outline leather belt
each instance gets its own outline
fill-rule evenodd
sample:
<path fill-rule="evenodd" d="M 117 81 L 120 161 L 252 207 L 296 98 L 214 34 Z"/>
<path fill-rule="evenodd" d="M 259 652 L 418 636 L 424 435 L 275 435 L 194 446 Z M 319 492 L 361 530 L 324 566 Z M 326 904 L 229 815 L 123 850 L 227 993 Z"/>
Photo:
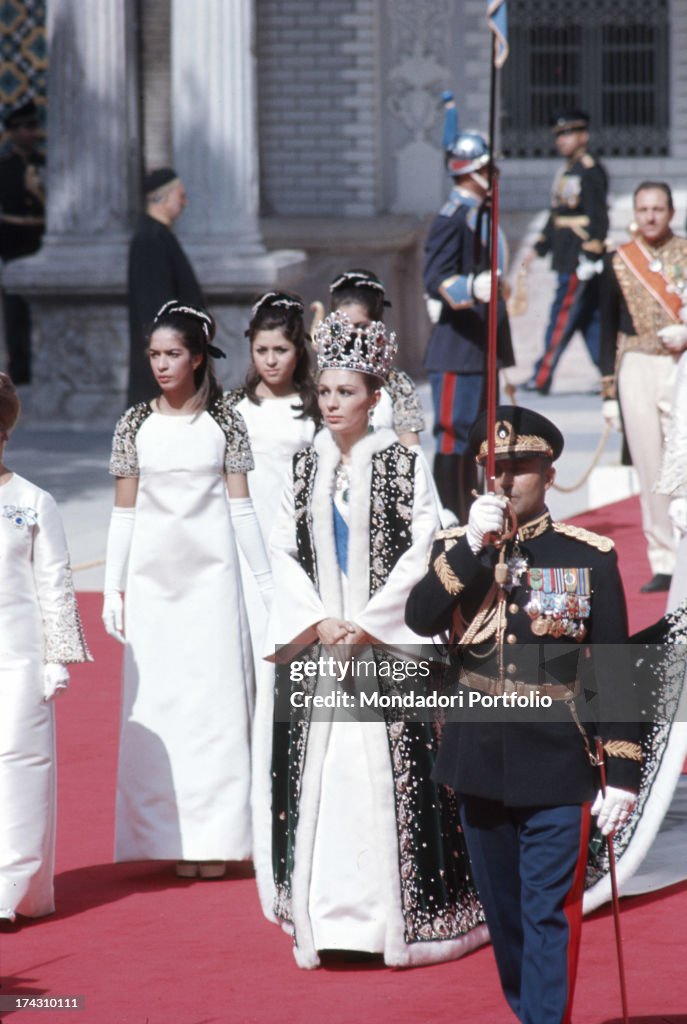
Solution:
<path fill-rule="evenodd" d="M 581 685 L 577 680 L 569 686 L 562 684 L 534 684 L 507 678 L 503 680 L 468 671 L 464 669 L 458 681 L 461 685 L 495 696 L 510 694 L 515 694 L 519 696 L 528 696 L 534 694 L 548 697 L 555 701 L 569 700 L 578 696 L 581 691 Z"/>

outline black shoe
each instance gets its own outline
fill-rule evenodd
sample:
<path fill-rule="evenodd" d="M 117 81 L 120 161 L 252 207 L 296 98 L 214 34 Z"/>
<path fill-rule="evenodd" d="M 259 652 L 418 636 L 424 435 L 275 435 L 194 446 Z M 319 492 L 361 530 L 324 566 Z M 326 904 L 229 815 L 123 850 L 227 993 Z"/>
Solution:
<path fill-rule="evenodd" d="M 640 588 L 640 593 L 648 593 L 665 592 L 669 590 L 671 585 L 672 575 L 662 573 L 658 573 L 653 575 L 651 579 Z"/>
<path fill-rule="evenodd" d="M 549 381 L 544 385 L 538 386 L 535 379 L 530 379 L 519 385 L 520 389 L 529 392 L 535 392 L 544 396 L 549 394 L 551 385 Z"/>

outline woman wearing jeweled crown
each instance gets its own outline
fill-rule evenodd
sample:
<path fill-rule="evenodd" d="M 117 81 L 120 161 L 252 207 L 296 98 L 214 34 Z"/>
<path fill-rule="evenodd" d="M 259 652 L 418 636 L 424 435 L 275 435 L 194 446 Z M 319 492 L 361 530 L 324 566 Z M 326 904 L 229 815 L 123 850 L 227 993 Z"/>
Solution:
<path fill-rule="evenodd" d="M 325 428 L 316 435 L 313 445 L 294 456 L 291 478 L 271 538 L 275 593 L 269 632 L 272 647 L 288 643 L 290 660 L 280 651 L 273 743 L 273 863 L 276 891 L 275 914 L 293 934 L 296 962 L 305 969 L 319 966 L 323 950 L 382 955 L 387 965 L 407 966 L 455 958 L 485 939 L 481 915 L 456 826 L 455 808 L 429 779 L 436 739 L 430 724 L 385 719 L 359 721 L 339 708 L 312 716 L 312 706 L 297 706 L 306 691 L 314 696 L 329 694 L 329 680 L 307 674 L 327 656 L 349 663 L 352 675 L 386 646 L 415 645 L 419 638 L 404 626 L 403 610 L 409 587 L 424 573 L 424 563 L 437 523 L 436 507 L 422 463 L 387 429 L 369 430 L 369 419 L 395 354 L 395 339 L 380 322 L 355 326 L 343 312 L 334 312 L 317 327 L 315 342 L 319 368 L 318 395 Z M 301 670 L 305 685 L 288 693 L 294 670 Z"/>
<path fill-rule="evenodd" d="M 253 463 L 244 421 L 226 400 L 212 370 L 211 359 L 223 354 L 213 343 L 215 323 L 206 311 L 171 300 L 162 307 L 154 321 L 147 352 L 160 393 L 153 401 L 131 406 L 117 422 L 109 470 L 117 479 L 107 548 L 103 621 L 108 632 L 125 645 L 115 833 L 115 860 L 176 860 L 179 877 L 221 878 L 227 861 L 245 860 L 251 856 L 250 785 L 250 734 L 253 699 L 253 663 L 237 555 L 237 541 L 267 602 L 271 589 L 271 572 L 245 478 Z"/>

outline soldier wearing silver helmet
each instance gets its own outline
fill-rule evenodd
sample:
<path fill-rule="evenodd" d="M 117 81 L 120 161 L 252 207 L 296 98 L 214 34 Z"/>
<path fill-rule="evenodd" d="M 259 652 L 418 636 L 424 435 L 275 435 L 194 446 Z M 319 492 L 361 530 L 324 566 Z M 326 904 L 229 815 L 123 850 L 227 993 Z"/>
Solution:
<path fill-rule="evenodd" d="M 434 410 L 434 433 L 436 440 L 434 476 L 443 505 L 451 509 L 465 522 L 476 478 L 475 466 L 468 449 L 468 434 L 486 401 L 486 360 L 488 308 L 491 278 L 486 263 L 486 217 L 478 229 L 479 213 L 488 189 L 487 168 L 490 158 L 488 144 L 481 134 L 473 130 L 458 132 L 455 118 L 452 131 L 444 137 L 447 168 L 454 181 L 448 200 L 434 218 L 425 247 L 424 284 L 433 326 L 424 362 L 429 373 Z M 514 363 L 509 323 L 504 300 L 499 298 L 498 353 L 500 366 L 510 366 Z M 503 268 L 505 260 L 505 241 L 499 240 L 499 265 Z"/>

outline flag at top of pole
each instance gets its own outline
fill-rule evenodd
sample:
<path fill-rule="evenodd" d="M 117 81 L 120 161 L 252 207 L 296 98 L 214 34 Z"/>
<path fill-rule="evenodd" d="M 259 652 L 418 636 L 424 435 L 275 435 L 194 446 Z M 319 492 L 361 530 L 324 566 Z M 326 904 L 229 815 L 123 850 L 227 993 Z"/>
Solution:
<path fill-rule="evenodd" d="M 489 28 L 493 33 L 496 41 L 495 54 L 495 66 L 500 69 L 504 65 L 509 53 L 507 21 L 507 7 L 506 0 L 487 0 L 487 17 Z"/>

